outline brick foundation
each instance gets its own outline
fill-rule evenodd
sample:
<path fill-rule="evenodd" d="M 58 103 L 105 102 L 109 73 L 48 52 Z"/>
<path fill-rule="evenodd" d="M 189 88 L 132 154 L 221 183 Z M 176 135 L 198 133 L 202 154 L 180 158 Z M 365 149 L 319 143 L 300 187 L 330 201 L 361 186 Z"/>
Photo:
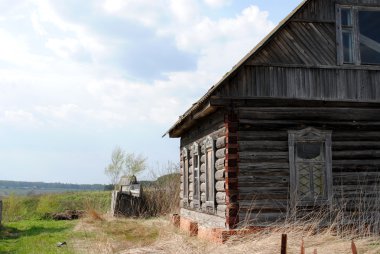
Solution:
<path fill-rule="evenodd" d="M 191 236 L 196 236 L 198 233 L 198 223 L 186 218 L 182 217 L 180 217 L 180 229 L 186 233 Z"/>
<path fill-rule="evenodd" d="M 190 236 L 196 236 L 200 239 L 210 241 L 216 243 L 225 243 L 230 237 L 235 236 L 243 236 L 249 234 L 255 233 L 260 231 L 264 228 L 256 227 L 251 227 L 247 229 L 229 229 L 231 230 L 220 228 L 211 228 L 200 226 L 195 222 L 187 218 L 181 217 L 177 214 L 173 214 L 171 218 L 172 224 L 180 228 L 184 232 Z"/>

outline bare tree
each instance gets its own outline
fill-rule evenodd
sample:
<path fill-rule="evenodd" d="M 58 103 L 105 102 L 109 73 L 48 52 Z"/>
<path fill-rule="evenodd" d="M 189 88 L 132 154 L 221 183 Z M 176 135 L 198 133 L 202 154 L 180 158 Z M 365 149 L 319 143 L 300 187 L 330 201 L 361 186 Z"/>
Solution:
<path fill-rule="evenodd" d="M 130 176 L 136 175 L 137 174 L 145 170 L 147 167 L 146 163 L 147 159 L 141 155 L 137 155 L 137 156 L 133 153 L 126 153 L 125 156 L 125 169 L 124 171 L 125 175 Z"/>
<path fill-rule="evenodd" d="M 119 147 L 115 147 L 112 153 L 111 159 L 111 163 L 105 168 L 105 173 L 110 179 L 112 185 L 116 188 L 116 184 L 118 183 L 120 176 L 123 170 L 123 166 L 125 162 L 125 158 L 124 151 Z"/>

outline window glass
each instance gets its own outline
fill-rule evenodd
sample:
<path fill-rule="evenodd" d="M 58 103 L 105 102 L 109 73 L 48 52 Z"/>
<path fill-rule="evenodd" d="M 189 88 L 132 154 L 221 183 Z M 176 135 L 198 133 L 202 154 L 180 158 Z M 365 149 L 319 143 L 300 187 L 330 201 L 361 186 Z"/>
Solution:
<path fill-rule="evenodd" d="M 353 36 L 352 31 L 348 30 L 343 30 L 342 33 L 343 47 L 343 51 L 344 63 L 353 63 Z"/>
<path fill-rule="evenodd" d="M 345 8 L 341 9 L 341 24 L 344 26 L 352 26 L 352 14 L 351 9 L 343 9 Z"/>
<path fill-rule="evenodd" d="M 296 148 L 297 146 L 297 157 L 301 159 L 309 159 L 307 160 L 313 159 L 317 159 L 321 157 L 321 146 L 322 144 L 318 142 L 299 142 L 301 143 L 297 143 Z"/>
<path fill-rule="evenodd" d="M 380 35 L 379 31 L 380 25 L 380 11 L 359 11 L 358 15 L 359 19 L 359 26 L 360 36 L 359 34 L 360 48 L 361 62 L 364 64 L 380 64 Z"/>

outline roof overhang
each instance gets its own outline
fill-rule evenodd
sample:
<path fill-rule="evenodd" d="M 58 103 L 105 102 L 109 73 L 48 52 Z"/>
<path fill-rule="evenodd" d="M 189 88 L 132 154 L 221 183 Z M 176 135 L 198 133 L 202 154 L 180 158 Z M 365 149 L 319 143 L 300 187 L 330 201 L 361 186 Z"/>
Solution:
<path fill-rule="evenodd" d="M 371 102 L 351 100 L 340 101 L 330 100 L 307 99 L 291 98 L 256 97 L 225 97 L 211 96 L 209 99 L 207 104 L 202 107 L 197 109 L 194 113 L 189 115 L 180 121 L 164 134 L 164 136 L 169 134 L 169 137 L 174 138 L 181 137 L 183 133 L 195 125 L 196 125 L 199 120 L 221 108 L 251 107 L 301 107 L 316 108 L 320 107 L 339 108 L 380 108 L 380 102 L 375 101 Z"/>

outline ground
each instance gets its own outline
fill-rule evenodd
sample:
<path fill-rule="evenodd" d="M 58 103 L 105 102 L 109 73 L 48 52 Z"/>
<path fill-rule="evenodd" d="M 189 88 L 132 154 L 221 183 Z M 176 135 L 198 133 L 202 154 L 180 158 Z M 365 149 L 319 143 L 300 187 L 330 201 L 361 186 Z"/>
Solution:
<path fill-rule="evenodd" d="M 124 254 L 153 253 L 157 254 L 164 253 L 216 253 L 221 254 L 226 253 L 246 253 L 269 254 L 280 253 L 280 239 L 284 229 L 278 229 L 244 237 L 233 238 L 223 245 L 212 243 L 188 236 L 172 226 L 167 218 L 141 219 L 117 219 L 92 213 L 92 216 L 76 221 L 57 221 L 35 220 L 23 221 L 6 224 L 0 234 L 0 253 L 15 253 L 19 254 L 34 253 L 77 253 L 90 254 L 113 253 Z M 312 235 L 308 232 L 293 229 L 287 232 L 289 241 L 288 253 L 300 253 L 301 240 L 303 239 L 306 249 L 306 253 L 312 253 L 315 248 L 319 253 L 340 254 L 351 253 L 351 237 L 340 238 L 328 232 Z M 376 254 L 380 253 L 380 238 L 354 239 L 359 253 Z M 64 241 L 68 244 L 62 247 L 57 247 L 56 243 Z"/>

